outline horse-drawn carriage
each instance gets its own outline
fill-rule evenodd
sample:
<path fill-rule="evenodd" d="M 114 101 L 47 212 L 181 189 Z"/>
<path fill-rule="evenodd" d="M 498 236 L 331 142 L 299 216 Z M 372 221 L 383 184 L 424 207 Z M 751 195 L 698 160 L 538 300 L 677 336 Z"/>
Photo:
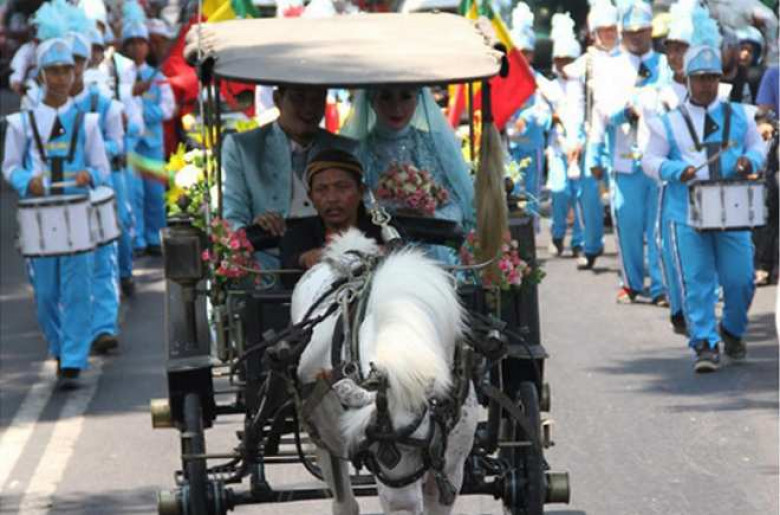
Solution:
<path fill-rule="evenodd" d="M 414 287 L 421 290 L 432 276 L 447 277 L 438 289 L 450 291 L 458 306 L 451 315 L 464 322 L 444 329 L 447 313 L 435 313 L 439 330 L 455 335 L 443 361 L 448 367 L 439 387 L 425 388 L 424 401 L 400 417 L 393 387 L 399 383 L 378 359 L 359 355 L 365 319 L 382 302 L 369 297 L 398 259 L 386 256 L 407 256 L 422 268 L 434 266 L 421 254 L 413 251 L 365 252 L 353 248 L 332 260 L 316 294 L 306 296 L 305 287 L 290 291 L 273 282 L 254 287 L 220 284 L 201 257 L 210 239 L 186 217 L 172 217 L 164 233 L 163 246 L 166 283 L 166 321 L 168 398 L 152 401 L 153 427 L 175 427 L 180 434 L 182 467 L 175 475 L 177 487 L 159 494 L 160 514 L 220 514 L 244 504 L 295 501 L 330 497 L 349 514 L 355 506 L 352 495 L 369 496 L 410 488 L 424 480 L 434 487 L 436 505 L 446 513 L 457 494 L 452 484 L 462 482 L 459 493 L 493 495 L 513 514 L 541 514 L 545 503 L 569 502 L 568 474 L 551 472 L 542 452 L 550 445 L 549 424 L 540 414 L 550 410 L 550 390 L 544 379 L 545 351 L 540 342 L 538 302 L 535 283 L 503 292 L 480 283 L 478 266 L 425 274 Z M 310 85 L 356 89 L 377 84 L 421 86 L 482 81 L 484 123 L 490 124 L 490 78 L 501 72 L 502 58 L 485 33 L 464 18 L 443 14 L 398 15 L 392 14 L 313 20 L 245 20 L 192 29 L 191 38 L 204 86 L 204 138 L 210 141 L 218 162 L 221 135 L 208 127 L 220 127 L 219 82 L 226 79 L 269 85 Z M 464 238 L 457 225 L 443 221 L 406 220 L 406 236 L 420 243 L 458 246 Z M 299 462 L 316 478 L 327 480 L 331 493 L 321 485 L 281 490 L 272 487 L 265 472 L 269 465 Z M 329 442 L 340 428 L 318 424 L 316 412 L 366 413 L 354 446 L 343 445 L 338 453 Z M 228 452 L 207 452 L 205 433 L 217 417 L 232 414 L 244 417 L 235 448 Z M 508 224 L 525 260 L 535 263 L 533 221 L 511 211 Z M 301 381 L 300 367 L 310 346 L 326 344 L 329 372 L 311 381 Z M 388 250 L 402 247 L 382 207 L 370 208 L 374 223 L 382 225 Z M 469 408 L 483 415 L 460 440 L 453 440 Z M 256 250 L 278 243 L 261 235 L 252 239 Z M 460 452 L 456 481 L 446 460 Z M 220 174 L 211 170 L 207 177 L 219 192 Z M 262 269 L 265 281 L 285 272 Z M 502 199 L 503 169 L 494 185 Z M 493 212 L 507 220 L 505 208 Z M 220 197 L 212 203 L 221 212 Z M 354 504 L 341 504 L 347 496 Z"/>

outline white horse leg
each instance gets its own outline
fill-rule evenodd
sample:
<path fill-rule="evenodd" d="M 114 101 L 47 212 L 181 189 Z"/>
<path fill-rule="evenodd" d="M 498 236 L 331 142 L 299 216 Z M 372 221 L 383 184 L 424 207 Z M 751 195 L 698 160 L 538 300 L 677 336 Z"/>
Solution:
<path fill-rule="evenodd" d="M 355 498 L 351 487 L 349 475 L 349 468 L 346 462 L 335 457 L 327 450 L 323 448 L 317 447 L 317 460 L 323 474 L 323 476 L 333 496 L 332 511 L 333 515 L 359 515 L 359 506 Z"/>
<path fill-rule="evenodd" d="M 380 502 L 384 513 L 390 515 L 422 515 L 427 512 L 423 512 L 423 500 L 421 492 L 421 479 L 411 484 L 401 488 L 391 488 L 377 481 L 377 490 Z"/>
<path fill-rule="evenodd" d="M 472 448 L 478 420 L 479 410 L 473 386 L 471 384 L 469 393 L 461 409 L 461 417 L 449 435 L 448 446 L 445 455 L 446 460 L 444 470 L 447 477 L 457 492 L 459 492 L 463 482 L 464 464 Z M 454 506 L 446 506 L 439 503 L 439 491 L 434 479 L 433 474 L 429 472 L 425 477 L 425 483 L 423 488 L 425 512 L 426 515 L 449 515 Z"/>

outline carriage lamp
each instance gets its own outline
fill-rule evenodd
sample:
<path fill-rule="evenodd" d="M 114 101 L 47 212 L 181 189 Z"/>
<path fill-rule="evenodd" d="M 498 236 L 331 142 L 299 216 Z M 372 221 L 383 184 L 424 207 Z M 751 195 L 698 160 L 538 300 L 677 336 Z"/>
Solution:
<path fill-rule="evenodd" d="M 184 216 L 175 216 L 168 219 L 168 227 L 162 229 L 162 246 L 165 277 L 183 286 L 193 286 L 204 276 L 204 269 L 201 256 L 202 252 L 202 234 L 200 230 L 193 226 L 191 218 Z"/>

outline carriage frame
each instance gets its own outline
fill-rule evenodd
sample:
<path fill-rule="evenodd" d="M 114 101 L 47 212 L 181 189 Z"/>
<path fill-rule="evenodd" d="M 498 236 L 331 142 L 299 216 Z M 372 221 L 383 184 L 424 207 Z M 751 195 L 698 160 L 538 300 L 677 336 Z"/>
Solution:
<path fill-rule="evenodd" d="M 265 474 L 269 465 L 300 462 L 316 479 L 323 476 L 307 451 L 294 375 L 298 358 L 307 342 L 305 328 L 289 325 L 290 291 L 276 288 L 216 290 L 200 257 L 208 239 L 185 217 L 169 218 L 169 227 L 162 232 L 166 288 L 166 336 L 168 397 L 151 401 L 153 428 L 177 428 L 181 444 L 181 469 L 175 473 L 176 488 L 158 493 L 158 511 L 162 514 L 222 514 L 238 505 L 329 498 L 325 485 L 290 489 L 273 489 Z M 219 161 L 221 134 L 220 82 L 227 79 L 260 84 L 359 87 L 381 84 L 434 85 L 482 81 L 484 123 L 490 123 L 490 81 L 506 64 L 486 33 L 463 18 L 446 14 L 387 14 L 325 20 L 246 20 L 213 25 L 215 32 L 205 37 L 196 26 L 188 37 L 203 86 L 204 139 L 212 138 L 218 164 L 211 178 L 219 194 L 214 203 L 221 214 L 221 184 Z M 539 514 L 547 502 L 569 502 L 568 473 L 550 471 L 543 450 L 551 445 L 550 421 L 541 414 L 550 411 L 550 389 L 544 378 L 544 363 L 548 355 L 541 343 L 537 286 L 528 283 L 505 294 L 478 284 L 461 284 L 458 290 L 469 317 L 468 337 L 459 346 L 455 377 L 474 383 L 480 404 L 487 409 L 487 420 L 480 422 L 466 466 L 461 494 L 480 494 L 502 499 L 509 514 Z M 207 453 L 205 430 L 223 415 L 244 415 L 237 446 L 230 452 Z M 533 219 L 516 211 L 517 202 L 511 200 L 509 226 L 524 259 L 536 263 Z M 430 45 L 422 55 L 389 66 L 383 59 L 398 59 L 406 50 L 402 48 L 391 56 L 372 55 L 401 33 L 405 33 L 405 45 Z M 350 477 L 355 496 L 376 496 L 375 480 L 366 473 Z M 360 64 L 347 70 L 326 71 L 347 52 Z M 306 34 L 305 39 L 319 43 L 318 48 L 302 50 L 300 38 L 290 41 L 290 26 Z M 426 33 L 450 30 L 443 43 L 433 42 Z M 275 50 L 294 62 L 280 61 L 265 48 L 276 42 Z M 351 30 L 349 41 L 338 46 L 348 23 Z M 448 240 L 457 241 L 459 235 L 449 227 Z M 473 135 L 474 115 L 469 111 L 469 125 Z M 208 38 L 212 47 L 204 49 L 202 42 Z"/>

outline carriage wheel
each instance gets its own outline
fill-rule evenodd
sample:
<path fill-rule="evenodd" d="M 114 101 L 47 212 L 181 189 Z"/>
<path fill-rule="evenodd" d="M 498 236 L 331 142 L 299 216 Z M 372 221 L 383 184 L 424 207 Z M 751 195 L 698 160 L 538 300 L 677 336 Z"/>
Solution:
<path fill-rule="evenodd" d="M 206 460 L 202 458 L 184 460 L 183 467 L 188 486 L 185 490 L 184 510 L 187 515 L 208 515 L 207 483 Z M 181 434 L 182 454 L 189 455 L 200 455 L 205 454 L 205 443 L 202 412 L 200 397 L 197 393 L 189 393 L 184 397 L 183 412 L 184 427 Z"/>
<path fill-rule="evenodd" d="M 539 515 L 543 513 L 546 492 L 545 479 L 545 465 L 542 446 L 528 446 L 504 447 L 499 454 L 510 464 L 510 469 L 504 477 L 504 503 L 507 513 L 514 515 Z M 539 399 L 536 387 L 533 382 L 522 382 L 519 386 L 516 396 L 516 401 L 524 412 L 535 434 L 531 435 L 526 435 L 522 427 L 511 419 L 507 420 L 509 424 L 506 435 L 510 441 L 528 441 L 534 439 L 541 442 L 541 419 L 539 405 Z"/>

